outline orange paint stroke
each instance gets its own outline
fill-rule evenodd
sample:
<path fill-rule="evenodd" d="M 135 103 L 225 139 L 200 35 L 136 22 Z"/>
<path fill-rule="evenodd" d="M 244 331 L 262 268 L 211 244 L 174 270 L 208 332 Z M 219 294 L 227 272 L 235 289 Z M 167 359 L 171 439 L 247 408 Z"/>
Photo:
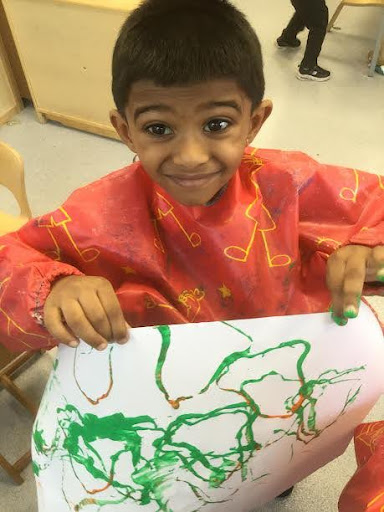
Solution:
<path fill-rule="evenodd" d="M 121 267 L 125 274 L 128 275 L 136 275 L 137 273 L 134 269 L 128 266 L 124 266 L 126 267 Z"/>
<path fill-rule="evenodd" d="M 356 435 L 356 440 L 357 440 L 369 448 L 372 454 L 374 454 L 376 441 L 384 434 L 384 426 L 378 429 L 371 433 L 371 429 L 372 430 L 376 428 L 376 424 L 367 424 L 361 431 L 357 437 Z"/>
<path fill-rule="evenodd" d="M 220 293 L 223 299 L 230 298 L 232 297 L 232 293 L 230 289 L 223 283 L 222 285 L 218 290 Z"/>
<path fill-rule="evenodd" d="M 358 171 L 354 169 L 355 179 L 355 186 L 354 188 L 348 187 L 343 187 L 340 192 L 339 196 L 344 200 L 347 201 L 351 201 L 355 203 L 356 203 L 357 199 L 358 192 L 359 186 L 359 176 Z"/>
<path fill-rule="evenodd" d="M 297 402 L 290 408 L 290 413 L 282 415 L 265 415 L 270 419 L 288 419 L 292 417 L 302 406 L 306 398 L 303 394 L 299 394 L 299 398 Z M 300 379 L 301 386 L 303 386 L 304 382 Z"/>
<path fill-rule="evenodd" d="M 262 167 L 263 163 L 262 159 L 256 156 L 256 154 L 258 150 L 257 148 L 254 148 L 250 154 L 246 154 L 243 159 L 244 162 L 250 167 L 252 171 L 256 170 L 257 171 Z"/>
<path fill-rule="evenodd" d="M 267 239 L 265 232 L 270 230 L 260 230 L 263 240 L 267 256 L 268 262 L 270 268 L 277 267 L 281 267 L 290 265 L 292 263 L 292 259 L 289 255 L 285 254 L 280 254 L 272 256 L 271 256 L 269 247 Z"/>
<path fill-rule="evenodd" d="M 73 363 L 73 374 L 75 382 L 79 390 L 86 400 L 92 405 L 97 405 L 103 400 L 109 397 L 110 394 L 114 385 L 113 371 L 112 362 L 112 356 L 113 346 L 109 352 L 109 383 L 108 388 L 102 395 L 95 399 L 89 397 L 81 387 L 76 374 L 76 367 L 77 359 L 75 356 Z M 76 349 L 76 355 L 78 350 Z"/>
<path fill-rule="evenodd" d="M 202 290 L 196 288 L 195 290 L 185 290 L 179 295 L 178 302 L 182 304 L 186 307 L 187 311 L 186 315 L 188 319 L 193 323 L 200 312 L 201 308 L 201 303 L 205 296 L 205 292 Z"/>
<path fill-rule="evenodd" d="M 158 208 L 158 215 L 155 220 L 161 221 L 163 218 L 171 217 L 189 242 L 193 248 L 200 246 L 202 241 L 200 235 L 196 233 L 189 234 L 184 227 L 174 212 L 174 206 L 163 196 L 159 193 L 156 193 L 160 199 L 164 204 L 165 208 L 164 209 Z M 155 243 L 157 248 L 156 241 Z"/>
<path fill-rule="evenodd" d="M 111 472 L 110 478 L 106 485 L 100 489 L 88 490 L 83 486 L 86 492 L 89 494 L 93 495 L 104 491 L 108 489 L 112 484 L 114 478 L 114 474 L 112 473 Z"/>
<path fill-rule="evenodd" d="M 97 494 L 106 490 L 111 486 L 115 475 L 113 471 L 111 471 L 110 476 L 108 481 L 104 487 L 99 489 L 89 490 L 86 486 L 81 480 L 76 472 L 73 461 L 71 459 L 70 463 L 74 474 L 82 487 L 86 493 L 92 495 Z M 84 498 L 86 499 L 82 500 L 83 505 L 86 504 L 95 504 L 98 502 L 93 498 Z M 74 510 L 78 510 L 77 506 Z"/>
<path fill-rule="evenodd" d="M 225 248 L 224 253 L 228 258 L 237 261 L 242 262 L 246 262 L 248 259 L 250 251 L 254 243 L 257 231 L 257 221 L 249 216 L 248 211 L 244 215 L 255 222 L 249 243 L 246 248 L 238 246 L 230 246 Z M 249 208 L 252 208 L 252 204 Z"/>
<path fill-rule="evenodd" d="M 261 233 L 262 238 L 268 261 L 269 267 L 276 267 L 287 266 L 291 264 L 292 260 L 290 256 L 285 254 L 271 255 L 270 247 L 266 233 L 277 229 L 277 226 L 266 206 L 262 204 L 262 200 L 259 185 L 256 178 L 257 174 L 263 166 L 263 162 L 255 156 L 256 149 L 251 154 L 244 158 L 247 163 L 251 163 L 251 168 L 253 171 L 250 178 L 255 190 L 255 198 L 250 205 L 246 208 L 245 216 L 254 223 L 249 243 L 246 247 L 236 246 L 230 246 L 224 249 L 224 254 L 230 259 L 244 263 L 247 262 L 251 249 L 254 244 L 257 232 Z M 266 218 L 268 227 L 264 228 L 260 227 L 259 220 L 252 215 L 252 210 L 261 202 L 262 213 Z"/>
<path fill-rule="evenodd" d="M 154 226 L 155 234 L 154 243 L 155 247 L 159 250 L 164 254 L 165 254 L 165 248 L 163 243 L 161 239 L 158 227 L 158 221 L 155 219 L 152 220 Z"/>
<path fill-rule="evenodd" d="M 157 307 L 168 309 L 175 310 L 175 308 L 169 304 L 165 303 L 156 302 L 152 297 L 146 297 L 145 300 L 145 305 L 147 309 L 153 309 Z"/>
<path fill-rule="evenodd" d="M 186 401 L 192 398 L 193 397 L 184 397 L 184 396 L 175 400 L 173 399 L 169 399 L 167 400 L 171 407 L 176 410 L 180 408 L 180 406 L 181 402 Z"/>
<path fill-rule="evenodd" d="M 251 169 L 253 169 L 250 179 L 255 189 L 255 198 L 248 206 L 245 213 L 245 217 L 254 223 L 250 239 L 246 247 L 237 246 L 237 245 L 226 247 L 224 250 L 224 254 L 230 259 L 240 262 L 245 263 L 248 259 L 250 252 L 255 240 L 258 227 L 258 220 L 252 215 L 252 211 L 259 201 L 259 186 L 256 180 L 256 175 L 263 166 L 262 161 L 255 156 L 256 149 L 250 155 L 245 156 L 244 161 L 250 165 Z"/>
<path fill-rule="evenodd" d="M 327 245 L 331 245 L 333 249 L 337 249 L 337 248 L 341 247 L 342 244 L 343 243 L 336 240 L 330 238 L 324 237 L 319 237 L 317 240 L 317 244 L 319 247 L 323 244 Z"/>
<path fill-rule="evenodd" d="M 375 497 L 372 501 L 368 503 L 368 508 L 372 506 L 376 503 L 382 498 L 384 498 L 384 491 L 382 491 L 379 495 Z M 383 505 L 380 512 L 384 510 L 384 505 Z"/>
<path fill-rule="evenodd" d="M 261 414 L 262 417 L 270 419 L 288 419 L 294 416 L 294 415 L 302 406 L 306 398 L 303 394 L 299 394 L 300 399 L 294 404 L 290 410 L 291 412 L 287 414 L 279 415 L 271 415 Z M 232 388 L 219 388 L 225 391 L 232 392 L 242 397 L 246 403 L 255 413 L 259 412 L 248 396 L 247 393 L 241 390 L 237 390 Z M 303 382 L 300 378 L 301 385 L 303 385 Z"/>
<path fill-rule="evenodd" d="M 99 250 L 95 248 L 87 248 L 83 250 L 80 249 L 72 236 L 67 225 L 68 223 L 72 222 L 72 219 L 66 210 L 61 206 L 58 211 L 51 215 L 48 222 L 43 218 L 38 220 L 38 227 L 47 229 L 49 234 L 50 235 L 55 246 L 55 250 L 51 251 L 54 259 L 60 261 L 61 257 L 61 248 L 53 230 L 57 228 L 62 228 L 62 229 L 73 247 L 84 262 L 91 262 L 97 259 L 100 254 Z M 54 215 L 59 212 L 62 214 L 60 221 L 55 221 Z"/>
<path fill-rule="evenodd" d="M 50 337 L 42 335 L 25 331 L 1 306 L 2 301 L 5 291 L 5 287 L 1 294 L 0 299 L 0 312 L 5 318 L 7 322 L 7 335 L 22 344 L 29 349 L 33 349 L 34 347 L 23 340 L 23 339 L 15 337 L 11 332 L 11 327 L 13 327 L 23 335 L 31 336 L 35 338 L 47 340 Z M 0 291 L 7 282 L 10 281 L 11 277 L 7 277 L 2 281 L 0 283 Z"/>

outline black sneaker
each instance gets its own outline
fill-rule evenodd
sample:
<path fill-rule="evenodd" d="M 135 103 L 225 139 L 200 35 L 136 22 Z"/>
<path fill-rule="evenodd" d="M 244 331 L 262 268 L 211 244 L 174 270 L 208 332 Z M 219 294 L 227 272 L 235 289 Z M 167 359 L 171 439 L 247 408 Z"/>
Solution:
<path fill-rule="evenodd" d="M 301 41 L 297 38 L 290 40 L 285 39 L 282 35 L 276 40 L 276 44 L 279 49 L 296 49 L 300 47 L 301 45 Z"/>
<path fill-rule="evenodd" d="M 312 68 L 306 68 L 300 65 L 299 70 L 297 74 L 297 78 L 301 80 L 306 80 L 322 82 L 328 81 L 331 77 L 331 73 L 317 65 Z"/>
<path fill-rule="evenodd" d="M 278 496 L 276 497 L 280 499 L 288 497 L 291 495 L 294 489 L 294 486 L 292 486 L 292 487 L 288 489 L 284 492 Z"/>

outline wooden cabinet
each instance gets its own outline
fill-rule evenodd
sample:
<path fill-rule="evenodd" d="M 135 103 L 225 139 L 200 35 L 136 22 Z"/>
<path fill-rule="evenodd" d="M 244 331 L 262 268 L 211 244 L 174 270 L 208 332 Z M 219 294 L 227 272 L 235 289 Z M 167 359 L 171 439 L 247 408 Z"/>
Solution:
<path fill-rule="evenodd" d="M 56 120 L 66 125 L 107 136 L 116 137 L 114 130 L 109 121 L 109 110 L 114 107 L 111 90 L 111 64 L 113 47 L 120 28 L 130 11 L 141 3 L 137 0 L 2 0 L 4 7 L 37 113 L 41 121 L 48 119 Z"/>
<path fill-rule="evenodd" d="M 29 89 L 21 64 L 17 50 L 14 41 L 3 6 L 2 0 L 0 0 L 0 32 L 5 48 L 13 75 L 21 97 L 27 99 L 31 100 L 31 95 Z"/>
<path fill-rule="evenodd" d="M 0 124 L 3 124 L 7 122 L 16 114 L 20 111 L 22 106 L 15 80 L 12 74 L 1 36 L 0 37 Z"/>

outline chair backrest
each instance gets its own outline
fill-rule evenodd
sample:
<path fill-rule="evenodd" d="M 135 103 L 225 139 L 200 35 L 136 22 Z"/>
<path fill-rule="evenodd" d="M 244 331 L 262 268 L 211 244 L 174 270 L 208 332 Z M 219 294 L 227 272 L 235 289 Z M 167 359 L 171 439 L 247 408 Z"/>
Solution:
<path fill-rule="evenodd" d="M 354 6 L 384 6 L 384 0 L 344 0 L 343 2 L 345 5 Z"/>
<path fill-rule="evenodd" d="M 24 165 L 21 156 L 12 148 L 6 144 L 0 141 L 0 184 L 6 187 L 14 196 L 17 201 L 20 208 L 20 212 L 21 216 L 28 218 L 32 217 L 26 193 L 24 175 Z"/>

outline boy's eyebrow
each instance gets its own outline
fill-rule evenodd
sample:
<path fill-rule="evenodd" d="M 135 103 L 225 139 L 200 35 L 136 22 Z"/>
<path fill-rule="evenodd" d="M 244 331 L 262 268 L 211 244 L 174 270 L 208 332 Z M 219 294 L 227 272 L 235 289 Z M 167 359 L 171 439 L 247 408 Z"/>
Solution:
<path fill-rule="evenodd" d="M 201 105 L 200 109 L 223 107 L 229 107 L 234 109 L 241 114 L 242 113 L 242 109 L 238 102 L 234 100 L 225 100 L 221 101 L 210 101 Z"/>
<path fill-rule="evenodd" d="M 165 104 L 153 104 L 151 105 L 147 105 L 137 108 L 134 113 L 134 120 L 136 121 L 140 115 L 149 112 L 172 112 L 173 110 L 171 107 Z M 227 107 L 232 108 L 241 114 L 242 110 L 238 102 L 234 100 L 229 100 L 227 101 L 211 101 L 204 103 L 199 106 L 199 110 L 210 109 L 208 108 Z"/>
<path fill-rule="evenodd" d="M 148 105 L 140 107 L 137 108 L 134 113 L 134 120 L 136 121 L 140 115 L 150 111 L 163 112 L 171 112 L 172 108 L 165 104 L 151 104 L 153 105 Z"/>

